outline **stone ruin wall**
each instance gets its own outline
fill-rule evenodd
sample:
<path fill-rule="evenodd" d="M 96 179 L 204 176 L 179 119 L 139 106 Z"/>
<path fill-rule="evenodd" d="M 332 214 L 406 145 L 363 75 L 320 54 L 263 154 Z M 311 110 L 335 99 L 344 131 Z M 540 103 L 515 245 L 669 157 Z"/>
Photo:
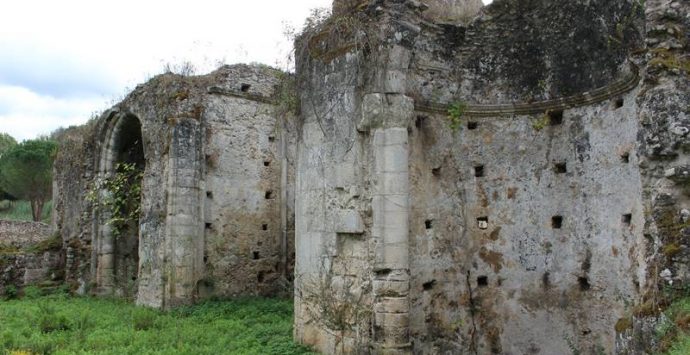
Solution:
<path fill-rule="evenodd" d="M 686 2 L 674 0 L 647 0 L 646 5 L 646 50 L 634 54 L 634 59 L 644 66 L 643 78 L 636 99 L 638 110 L 638 134 L 637 151 L 643 187 L 645 254 L 648 261 L 646 286 L 635 306 L 627 312 L 617 340 L 617 352 L 623 354 L 641 354 L 658 352 L 660 344 L 656 343 L 656 325 L 665 318 L 659 313 L 676 297 L 687 297 L 690 256 L 690 230 L 687 223 L 690 215 L 690 202 L 687 188 L 688 178 L 688 134 L 690 130 L 690 52 L 687 47 L 690 42 L 690 5 Z"/>
<path fill-rule="evenodd" d="M 504 353 L 566 353 L 573 347 L 587 351 L 614 351 L 615 325 L 647 287 L 644 203 L 638 156 L 638 66 L 627 60 L 629 53 L 641 47 L 643 8 L 630 2 L 524 2 L 504 0 L 483 9 L 481 16 L 468 26 L 425 21 L 425 5 L 414 2 L 380 2 L 358 5 L 359 12 L 344 13 L 298 43 L 298 73 L 303 81 L 302 126 L 297 181 L 296 338 L 325 352 Z M 325 303 L 346 304 L 354 299 L 360 307 L 342 310 L 350 319 L 337 323 Z M 457 132 L 449 127 L 447 109 L 460 101 L 465 108 Z M 354 29 L 342 28 L 346 21 L 355 23 Z"/>
<path fill-rule="evenodd" d="M 82 195 L 104 171 L 114 124 L 129 114 L 140 120 L 146 163 L 138 255 L 137 302 L 144 305 L 169 307 L 207 297 L 278 293 L 295 266 L 295 338 L 324 352 L 427 353 L 568 353 L 573 348 L 586 352 L 644 353 L 657 345 L 651 341 L 658 308 L 673 294 L 683 294 L 687 283 L 688 245 L 687 149 L 688 121 L 688 6 L 676 0 L 648 0 L 644 9 L 636 1 L 537 1 L 499 0 L 462 19 L 438 18 L 433 11 L 449 4 L 443 1 L 335 1 L 333 20 L 297 41 L 299 92 L 302 106 L 299 120 L 276 118 L 273 90 L 281 74 L 236 65 L 198 79 L 163 75 L 140 87 L 91 125 L 68 131 L 56 163 L 55 225 L 66 244 L 66 279 L 79 291 L 119 292 L 102 260 L 118 257 L 104 238 L 104 222 Z M 449 128 L 448 107 L 464 103 L 457 130 Z"/>
<path fill-rule="evenodd" d="M 95 132 L 97 126 L 94 120 L 83 126 L 69 128 L 61 132 L 57 138 L 59 144 L 54 164 L 52 229 L 62 238 L 65 255 L 65 281 L 71 289 L 81 294 L 86 293 L 92 286 L 92 275 L 96 273 L 91 267 L 96 265 L 92 260 L 92 252 L 93 210 L 90 202 L 85 199 L 85 194 L 90 189 L 96 172 L 94 167 L 96 162 L 95 154 L 98 144 Z"/>
<path fill-rule="evenodd" d="M 61 249 L 61 241 L 50 234 L 50 225 L 38 222 L 0 221 L 0 295 L 7 296 L 18 295 L 26 286 L 38 286 L 46 288 L 57 287 L 62 283 L 64 266 L 64 255 Z"/>
<path fill-rule="evenodd" d="M 292 171 L 290 117 L 277 118 L 274 90 L 285 75 L 272 69 L 240 65 L 224 68 L 203 77 L 184 77 L 171 74 L 161 75 L 138 87 L 126 98 L 87 126 L 66 131 L 61 140 L 61 153 L 56 160 L 55 227 L 65 241 L 67 249 L 67 278 L 78 291 L 117 295 L 136 299 L 139 304 L 166 308 L 204 298 L 276 294 L 280 292 L 291 269 L 294 246 L 288 242 L 294 232 L 289 226 L 293 218 L 290 188 Z M 145 161 L 138 234 L 114 237 L 107 213 L 98 209 L 85 197 L 98 180 L 110 177 L 120 155 L 140 140 Z M 96 191 L 101 200 L 108 191 Z M 141 137 L 135 137 L 138 125 Z"/>

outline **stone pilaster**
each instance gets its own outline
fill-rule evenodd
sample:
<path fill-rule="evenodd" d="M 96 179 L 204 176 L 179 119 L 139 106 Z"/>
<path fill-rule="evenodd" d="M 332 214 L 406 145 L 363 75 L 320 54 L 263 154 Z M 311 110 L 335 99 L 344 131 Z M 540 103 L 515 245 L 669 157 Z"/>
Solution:
<path fill-rule="evenodd" d="M 372 178 L 376 184 L 372 198 L 373 221 L 372 236 L 376 242 L 373 282 L 374 299 L 375 345 L 380 353 L 405 353 L 410 351 L 409 324 L 409 291 L 410 285 L 409 240 L 409 188 L 408 135 L 407 126 L 414 115 L 414 106 L 411 98 L 398 94 L 369 94 L 364 97 L 362 110 L 363 118 L 359 126 L 360 130 L 371 130 L 373 138 L 374 169 Z"/>
<path fill-rule="evenodd" d="M 199 122 L 193 119 L 182 119 L 173 129 L 173 134 L 170 155 L 168 183 L 168 214 L 166 224 L 166 251 L 167 269 L 164 286 L 165 292 L 164 307 L 173 307 L 179 304 L 192 302 L 196 296 L 196 284 L 202 272 L 204 227 L 203 222 L 201 176 L 202 171 L 201 146 L 201 130 Z"/>

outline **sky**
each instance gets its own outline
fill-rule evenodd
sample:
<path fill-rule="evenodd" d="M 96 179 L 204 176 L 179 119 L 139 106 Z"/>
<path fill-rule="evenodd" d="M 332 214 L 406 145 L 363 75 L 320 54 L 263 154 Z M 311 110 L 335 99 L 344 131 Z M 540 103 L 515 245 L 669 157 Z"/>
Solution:
<path fill-rule="evenodd" d="M 116 1 L 92 0 L 17 0 L 7 2 L 0 13 L 0 132 L 8 133 L 20 141 L 47 134 L 58 128 L 85 123 L 93 114 L 112 106 L 138 84 L 163 71 L 164 65 L 178 66 L 185 62 L 191 62 L 199 75 L 208 72 L 223 64 L 258 62 L 284 68 L 292 45 L 284 34 L 286 27 L 300 28 L 312 9 L 330 7 L 332 0 L 270 0 L 234 1 L 202 0 L 189 1 L 173 0 L 120 0 Z"/>

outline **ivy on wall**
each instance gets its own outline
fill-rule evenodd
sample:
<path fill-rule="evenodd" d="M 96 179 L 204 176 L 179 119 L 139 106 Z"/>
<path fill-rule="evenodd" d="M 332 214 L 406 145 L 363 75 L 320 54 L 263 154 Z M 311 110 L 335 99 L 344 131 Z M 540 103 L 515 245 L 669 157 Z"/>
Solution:
<path fill-rule="evenodd" d="M 108 213 L 110 217 L 107 223 L 113 227 L 113 235 L 116 239 L 124 235 L 131 228 L 136 228 L 131 225 L 139 220 L 141 196 L 141 184 L 143 176 L 143 170 L 133 163 L 120 163 L 116 166 L 114 175 L 104 179 L 97 179 L 92 188 L 87 195 L 87 199 L 94 204 L 94 208 Z"/>

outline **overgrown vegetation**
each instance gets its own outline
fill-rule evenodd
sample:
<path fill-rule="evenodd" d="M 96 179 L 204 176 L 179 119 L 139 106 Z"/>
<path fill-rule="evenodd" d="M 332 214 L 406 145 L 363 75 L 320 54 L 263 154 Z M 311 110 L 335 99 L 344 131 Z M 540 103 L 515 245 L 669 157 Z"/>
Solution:
<path fill-rule="evenodd" d="M 296 80 L 294 75 L 287 73 L 279 72 L 279 82 L 276 88 L 274 112 L 279 119 L 284 120 L 288 118 L 292 115 L 298 115 L 300 104 Z"/>
<path fill-rule="evenodd" d="M 653 58 L 649 62 L 649 66 L 653 68 L 659 68 L 667 70 L 679 70 L 690 74 L 690 59 L 682 57 L 678 54 L 664 48 L 659 48 L 651 51 Z"/>
<path fill-rule="evenodd" d="M 532 122 L 532 126 L 534 130 L 539 131 L 540 131 L 549 125 L 551 120 L 549 115 L 548 112 L 543 114 L 537 119 Z"/>
<path fill-rule="evenodd" d="M 690 354 L 690 298 L 683 298 L 670 305 L 668 309 L 663 313 L 662 320 L 656 328 L 656 335 L 659 341 L 661 351 L 668 354 L 679 355 Z"/>
<path fill-rule="evenodd" d="M 615 36 L 609 36 L 609 44 L 614 43 L 618 46 L 624 45 L 625 38 L 626 32 L 631 31 L 635 31 L 635 20 L 644 16 L 645 0 L 633 0 L 631 9 L 628 13 L 621 17 L 615 28 Z"/>
<path fill-rule="evenodd" d="M 448 118 L 450 122 L 450 127 L 454 132 L 461 128 L 462 124 L 462 117 L 467 107 L 467 105 L 463 102 L 455 102 L 449 106 L 448 111 Z"/>
<path fill-rule="evenodd" d="M 290 300 L 260 299 L 255 298 L 230 301 L 216 301 L 165 312 L 142 308 L 121 301 L 89 298 L 71 298 L 63 294 L 47 296 L 32 295 L 23 299 L 0 302 L 0 353 L 51 354 L 214 354 L 311 354 L 308 349 L 292 342 L 292 305 Z"/>
<path fill-rule="evenodd" d="M 127 231 L 132 228 L 139 228 L 134 224 L 138 223 L 140 211 L 140 206 L 141 184 L 143 177 L 143 170 L 133 163 L 120 163 L 116 165 L 115 173 L 111 177 L 97 180 L 90 190 L 87 194 L 87 199 L 94 204 L 95 207 L 107 213 L 109 217 L 108 223 L 113 227 L 113 235 L 117 238 L 121 236 Z"/>

